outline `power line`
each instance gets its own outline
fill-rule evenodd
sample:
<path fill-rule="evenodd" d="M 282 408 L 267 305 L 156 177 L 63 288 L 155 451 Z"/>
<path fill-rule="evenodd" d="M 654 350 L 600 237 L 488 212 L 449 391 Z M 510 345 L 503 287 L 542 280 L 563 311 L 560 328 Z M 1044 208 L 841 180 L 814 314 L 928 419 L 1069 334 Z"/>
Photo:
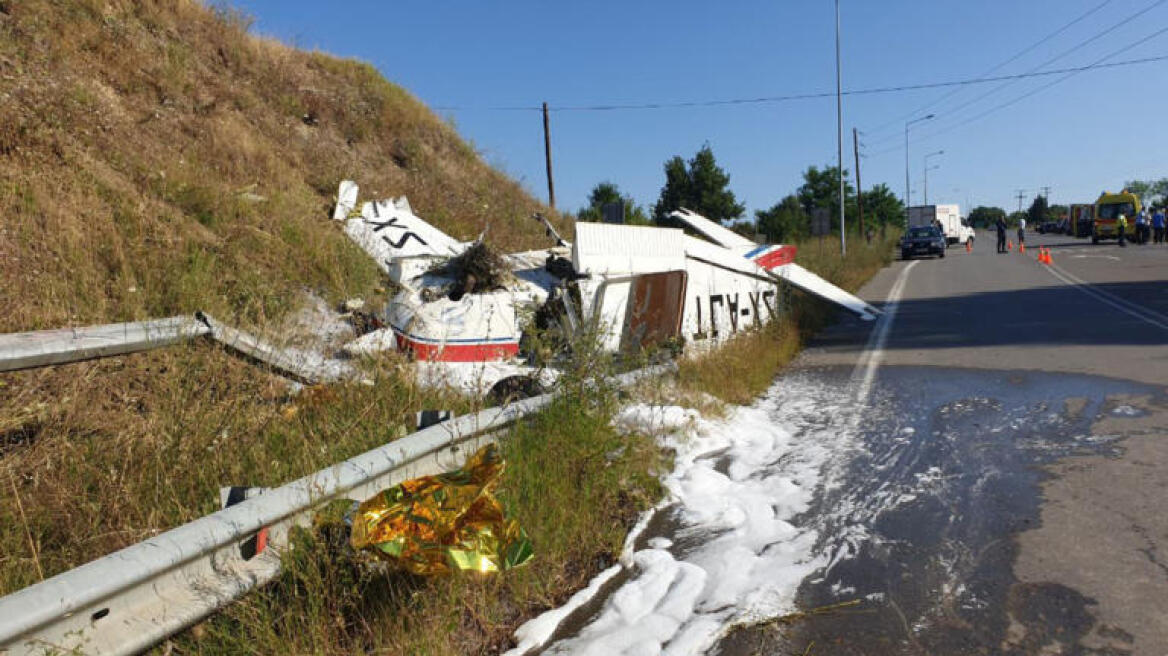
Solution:
<path fill-rule="evenodd" d="M 1168 1 L 1168 0 L 1157 0 L 1148 6 L 1084 40 L 1052 57 L 1027 71 L 1023 74 L 1031 74 L 1068 55 L 1079 51 L 1083 48 Z M 958 114 L 984 99 L 993 95 L 1016 82 L 1020 78 L 1010 79 L 963 104 L 961 108 L 957 110 Z M 897 135 L 891 135 L 874 142 L 882 144 L 890 142 Z M 1129 43 L 1128 48 L 1133 47 Z"/>
<path fill-rule="evenodd" d="M 1062 82 L 1084 70 L 1090 70 L 1094 68 L 1106 67 L 1105 61 L 1121 53 L 1132 49 L 1168 31 L 1167 26 L 1131 44 L 1127 44 L 1112 52 L 1077 70 L 1070 70 L 1064 76 L 1043 85 L 1003 103 L 999 104 L 969 118 L 919 138 L 918 141 L 928 140 L 962 127 L 980 119 L 996 111 L 1013 105 L 1044 90 Z M 873 157 L 898 151 L 898 147 L 893 147 L 877 153 Z"/>
<path fill-rule="evenodd" d="M 1008 80 L 1045 77 L 1068 73 L 1075 74 L 1096 69 L 1113 68 L 1158 62 L 1168 60 L 1168 54 L 1101 64 L 1095 64 L 1036 72 L 926 83 L 848 90 L 841 92 L 846 96 L 870 95 L 902 92 L 926 89 L 983 84 Z M 779 103 L 801 100 L 829 98 L 836 96 L 834 91 L 775 96 L 678 102 L 659 102 L 628 104 L 599 104 L 556 107 L 549 105 L 548 110 L 554 112 L 617 111 L 626 110 L 647 110 Z M 443 111 L 542 111 L 541 105 L 523 106 L 508 106 L 479 107 L 467 106 L 434 106 L 433 109 Z"/>
<path fill-rule="evenodd" d="M 996 71 L 1013 62 L 1097 12 L 1115 0 L 1104 0 L 1103 2 L 1074 19 L 1000 63 L 983 72 L 980 76 L 984 77 Z M 961 88 L 956 88 L 937 99 L 919 107 L 900 118 L 892 120 L 870 130 L 874 133 L 882 132 L 894 123 L 898 123 L 942 102 L 960 92 Z"/>

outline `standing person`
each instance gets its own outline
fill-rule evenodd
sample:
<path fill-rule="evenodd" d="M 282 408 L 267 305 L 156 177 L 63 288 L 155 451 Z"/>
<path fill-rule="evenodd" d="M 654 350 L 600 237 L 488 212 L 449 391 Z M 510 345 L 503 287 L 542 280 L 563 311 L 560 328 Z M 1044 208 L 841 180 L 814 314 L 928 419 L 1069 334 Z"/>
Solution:
<path fill-rule="evenodd" d="M 1146 243 L 1147 214 L 1145 210 L 1141 209 L 1141 211 L 1137 213 L 1135 220 L 1135 230 L 1134 241 L 1138 244 L 1142 245 Z"/>
<path fill-rule="evenodd" d="M 1125 240 L 1125 233 L 1127 226 L 1127 220 L 1125 215 L 1121 213 L 1118 217 L 1116 223 L 1118 242 L 1119 247 L 1126 247 Z"/>
<path fill-rule="evenodd" d="M 995 225 L 997 233 L 997 253 L 1002 253 L 1006 252 L 1006 232 L 1007 228 L 1004 217 L 999 217 L 996 222 Z"/>
<path fill-rule="evenodd" d="M 1024 245 L 1026 222 L 1026 218 L 1019 218 L 1017 233 L 1020 248 Z"/>
<path fill-rule="evenodd" d="M 1164 207 L 1155 208 L 1152 218 L 1153 233 L 1154 243 L 1159 244 L 1164 243 L 1165 239 L 1165 216 Z"/>

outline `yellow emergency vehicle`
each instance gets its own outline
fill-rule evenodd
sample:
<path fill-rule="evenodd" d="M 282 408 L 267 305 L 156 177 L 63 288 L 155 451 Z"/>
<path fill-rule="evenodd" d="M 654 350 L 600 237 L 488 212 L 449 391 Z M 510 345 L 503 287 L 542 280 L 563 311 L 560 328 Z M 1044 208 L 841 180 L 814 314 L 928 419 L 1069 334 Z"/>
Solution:
<path fill-rule="evenodd" d="M 1128 226 L 1126 237 L 1131 239 L 1135 217 L 1142 209 L 1138 196 L 1125 189 L 1121 193 L 1113 194 L 1104 191 L 1095 204 L 1095 213 L 1092 243 L 1097 243 L 1102 239 L 1114 239 L 1118 238 L 1116 226 L 1118 217 L 1122 215 L 1126 217 Z"/>

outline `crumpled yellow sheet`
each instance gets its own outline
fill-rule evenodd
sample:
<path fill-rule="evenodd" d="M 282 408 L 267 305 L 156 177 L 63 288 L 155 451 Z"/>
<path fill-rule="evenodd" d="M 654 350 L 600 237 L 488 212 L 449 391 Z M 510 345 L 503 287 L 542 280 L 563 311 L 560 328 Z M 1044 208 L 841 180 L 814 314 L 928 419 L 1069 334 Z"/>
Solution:
<path fill-rule="evenodd" d="M 463 468 L 438 475 L 411 479 L 377 494 L 360 505 L 352 519 L 351 546 L 356 549 L 367 549 L 413 573 L 421 575 L 448 574 L 456 570 L 496 572 L 523 565 L 533 557 L 532 545 L 517 521 L 507 517 L 493 493 L 503 472 L 505 463 L 496 445 L 489 443 L 469 458 Z"/>

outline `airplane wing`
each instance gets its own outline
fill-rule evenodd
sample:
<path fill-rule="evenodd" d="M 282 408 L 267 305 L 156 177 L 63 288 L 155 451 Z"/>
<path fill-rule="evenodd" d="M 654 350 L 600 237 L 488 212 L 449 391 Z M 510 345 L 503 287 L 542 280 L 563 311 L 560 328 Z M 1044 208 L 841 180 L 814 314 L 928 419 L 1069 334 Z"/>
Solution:
<path fill-rule="evenodd" d="M 377 262 L 378 266 L 387 272 L 395 259 L 419 256 L 454 256 L 464 251 L 468 244 L 456 240 L 414 214 L 406 197 L 365 202 L 361 207 L 359 215 L 354 217 L 358 185 L 351 181 L 342 181 L 338 191 L 338 202 L 333 215 L 334 220 L 344 221 L 346 234 Z"/>
<path fill-rule="evenodd" d="M 856 314 L 862 319 L 867 321 L 875 319 L 882 312 L 859 298 L 836 286 L 812 272 L 792 262 L 774 268 L 770 270 L 772 274 L 786 281 L 795 287 L 834 303 Z"/>
<path fill-rule="evenodd" d="M 688 209 L 683 208 L 676 211 L 671 212 L 669 216 L 675 218 L 689 226 L 718 245 L 736 252 L 744 252 L 757 247 L 756 243 Z"/>

